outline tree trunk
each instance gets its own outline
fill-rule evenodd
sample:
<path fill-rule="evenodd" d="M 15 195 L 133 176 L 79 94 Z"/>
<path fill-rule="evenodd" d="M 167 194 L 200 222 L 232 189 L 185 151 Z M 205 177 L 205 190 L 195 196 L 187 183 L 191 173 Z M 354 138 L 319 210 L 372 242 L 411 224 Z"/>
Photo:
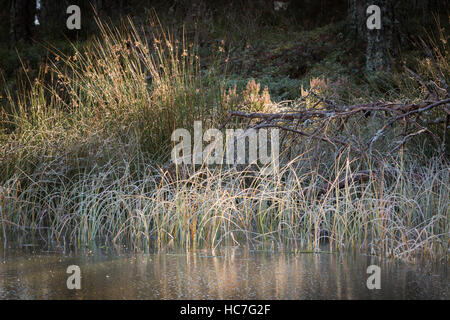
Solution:
<path fill-rule="evenodd" d="M 12 0 L 10 14 L 10 34 L 11 40 L 14 44 L 19 41 L 29 41 L 32 36 L 32 32 L 34 21 L 35 10 L 36 4 L 35 0 Z"/>
<path fill-rule="evenodd" d="M 349 0 L 348 14 L 350 23 L 350 28 L 355 34 L 355 39 L 364 43 L 366 47 L 366 63 L 365 67 L 368 72 L 381 71 L 389 71 L 391 67 L 389 51 L 392 47 L 392 43 L 394 11 L 393 0 Z M 377 29 L 369 30 L 367 26 L 367 20 L 369 16 L 367 13 L 367 8 L 371 5 L 376 5 L 380 7 L 381 11 L 381 29 Z"/>
<path fill-rule="evenodd" d="M 350 28 L 354 34 L 357 41 L 364 41 L 366 36 L 366 18 L 365 11 L 367 7 L 365 4 L 365 1 L 357 0 L 348 0 L 348 16 L 350 23 Z"/>
<path fill-rule="evenodd" d="M 375 29 L 371 30 L 367 29 L 366 44 L 366 69 L 368 72 L 381 71 L 391 71 L 391 63 L 389 53 L 389 51 L 392 47 L 392 36 L 393 20 L 394 16 L 393 11 L 393 0 L 370 0 L 371 3 L 379 6 L 381 10 L 381 29 Z"/>
<path fill-rule="evenodd" d="M 52 0 L 41 0 L 41 5 L 39 18 L 40 24 L 40 29 L 43 35 L 51 35 L 55 33 L 59 33 L 66 28 L 66 22 L 67 16 L 66 12 L 67 8 L 70 4 L 68 0 L 60 0 L 56 1 Z"/>

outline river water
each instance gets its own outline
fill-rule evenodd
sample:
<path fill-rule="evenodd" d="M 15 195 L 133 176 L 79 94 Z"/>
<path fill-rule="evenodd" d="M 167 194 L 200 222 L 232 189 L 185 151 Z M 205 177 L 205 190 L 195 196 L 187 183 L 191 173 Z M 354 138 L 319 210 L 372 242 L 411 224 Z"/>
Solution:
<path fill-rule="evenodd" d="M 419 263 L 414 265 L 355 253 L 346 254 L 278 251 L 257 251 L 239 247 L 228 247 L 215 251 L 173 252 L 145 253 L 113 252 L 99 249 L 78 251 L 42 251 L 31 245 L 20 248 L 0 248 L 0 299 L 448 299 L 449 281 L 446 265 Z M 372 264 L 380 267 L 380 289 L 369 290 L 366 283 L 369 275 L 366 268 Z M 81 277 L 81 289 L 67 289 L 67 280 L 72 274 L 67 273 L 67 268 L 71 265 L 79 266 Z"/>

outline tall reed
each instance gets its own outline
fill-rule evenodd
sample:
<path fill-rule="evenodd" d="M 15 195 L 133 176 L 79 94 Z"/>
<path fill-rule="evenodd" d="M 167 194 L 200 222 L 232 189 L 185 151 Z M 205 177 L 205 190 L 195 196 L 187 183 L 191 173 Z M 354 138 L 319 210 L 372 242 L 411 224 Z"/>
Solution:
<path fill-rule="evenodd" d="M 238 244 L 317 249 L 325 239 L 333 250 L 357 246 L 370 253 L 412 259 L 422 256 L 448 259 L 449 231 L 448 205 L 449 193 L 449 167 L 437 158 L 419 164 L 415 154 L 405 152 L 402 158 L 384 159 L 392 174 L 386 178 L 373 172 L 367 182 L 360 183 L 351 178 L 353 173 L 370 165 L 342 150 L 300 142 L 292 159 L 284 158 L 278 174 L 269 176 L 233 167 L 169 168 L 162 169 L 155 164 L 167 158 L 171 148 L 170 135 L 177 128 L 191 129 L 196 119 L 211 127 L 222 123 L 227 110 L 224 100 L 227 96 L 219 64 L 207 70 L 201 68 L 197 45 L 182 35 L 169 32 L 154 17 L 149 24 L 150 30 L 138 30 L 130 20 L 122 27 L 113 28 L 99 22 L 101 35 L 71 56 L 56 55 L 54 63 L 42 68 L 37 79 L 29 80 L 28 89 L 16 94 L 8 93 L 8 113 L 0 113 L 0 213 L 3 237 L 25 235 L 78 245 L 100 240 L 107 244 L 127 244 L 136 249 L 162 248 L 170 246 L 189 248 Z M 266 94 L 262 105 L 256 92 L 256 104 L 266 107 Z M 331 186 L 324 192 L 319 192 L 323 185 Z M 357 134 L 365 128 L 354 128 Z M 337 183 L 344 178 L 344 186 Z"/>

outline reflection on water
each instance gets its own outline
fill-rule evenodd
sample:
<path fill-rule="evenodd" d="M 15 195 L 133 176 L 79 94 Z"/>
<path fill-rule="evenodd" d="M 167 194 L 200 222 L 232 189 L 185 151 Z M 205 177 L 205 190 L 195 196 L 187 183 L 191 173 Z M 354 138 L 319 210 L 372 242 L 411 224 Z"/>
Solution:
<path fill-rule="evenodd" d="M 339 255 L 335 254 L 298 253 L 252 251 L 241 248 L 226 248 L 216 252 L 202 251 L 186 254 L 134 254 L 91 252 L 65 254 L 53 252 L 33 252 L 32 247 L 25 250 L 0 249 L 0 299 L 448 299 L 449 280 L 446 270 L 443 266 L 428 268 L 407 265 L 399 262 L 383 261 L 373 257 L 354 254 Z M 373 263 L 381 267 L 381 290 L 369 290 L 366 286 L 367 277 L 366 268 Z M 69 290 L 66 286 L 67 277 L 66 268 L 70 265 L 79 265 L 81 270 L 81 290 Z"/>

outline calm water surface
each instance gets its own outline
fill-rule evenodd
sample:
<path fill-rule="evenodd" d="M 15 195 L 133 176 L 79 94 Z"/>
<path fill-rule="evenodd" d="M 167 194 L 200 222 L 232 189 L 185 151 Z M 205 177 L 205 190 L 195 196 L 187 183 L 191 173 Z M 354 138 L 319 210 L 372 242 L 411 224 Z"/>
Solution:
<path fill-rule="evenodd" d="M 446 266 L 421 264 L 413 266 L 396 261 L 382 260 L 374 257 L 357 254 L 302 253 L 261 251 L 254 251 L 239 247 L 222 249 L 218 251 L 197 251 L 190 253 L 161 253 L 147 254 L 125 253 L 106 253 L 101 250 L 65 253 L 41 251 L 32 246 L 19 249 L 8 249 L 0 248 L 0 299 L 448 299 L 449 279 Z M 381 290 L 369 290 L 366 286 L 367 277 L 366 268 L 373 263 L 381 267 Z M 81 270 L 81 290 L 69 290 L 65 284 L 69 275 L 65 271 L 69 265 L 78 265 Z"/>

